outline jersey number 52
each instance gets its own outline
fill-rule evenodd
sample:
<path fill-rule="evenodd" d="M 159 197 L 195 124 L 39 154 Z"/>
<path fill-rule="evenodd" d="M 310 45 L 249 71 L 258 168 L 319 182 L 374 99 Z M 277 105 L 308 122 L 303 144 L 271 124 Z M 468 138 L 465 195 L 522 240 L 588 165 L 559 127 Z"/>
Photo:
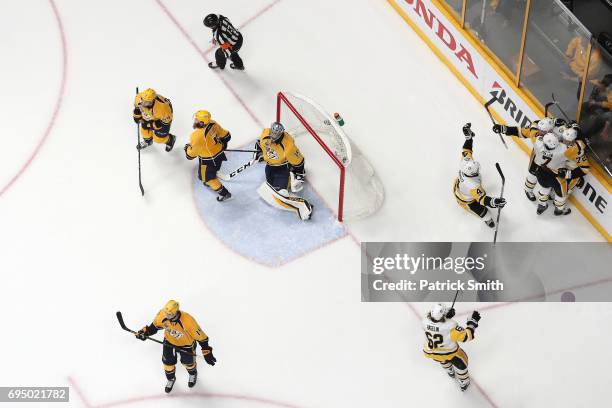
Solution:
<path fill-rule="evenodd" d="M 440 334 L 432 334 L 429 332 L 425 332 L 428 344 L 429 349 L 434 349 L 440 346 L 443 342 L 443 336 Z"/>

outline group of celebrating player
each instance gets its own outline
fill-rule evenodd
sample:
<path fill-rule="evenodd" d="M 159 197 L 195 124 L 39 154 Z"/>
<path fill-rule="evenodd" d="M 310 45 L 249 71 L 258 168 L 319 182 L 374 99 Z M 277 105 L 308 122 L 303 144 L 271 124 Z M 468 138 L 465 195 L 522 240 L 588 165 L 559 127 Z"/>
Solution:
<path fill-rule="evenodd" d="M 586 144 L 577 123 L 557 118 L 545 117 L 534 122 L 527 128 L 494 124 L 492 131 L 503 136 L 513 136 L 530 139 L 533 145 L 529 162 L 528 173 L 525 180 L 525 194 L 530 201 L 538 202 L 536 213 L 539 215 L 545 212 L 552 198 L 555 207 L 554 214 L 560 216 L 569 214 L 571 210 L 567 206 L 567 201 L 574 188 L 589 171 L 590 166 L 586 154 Z M 501 208 L 507 203 L 503 197 L 493 198 L 487 195 L 481 184 L 480 165 L 472 156 L 473 134 L 469 123 L 462 128 L 465 137 L 459 174 L 455 180 L 454 189 L 455 198 L 461 206 L 483 219 L 487 226 L 494 228 L 495 224 L 487 208 Z M 538 190 L 534 193 L 535 186 L 539 186 Z"/>

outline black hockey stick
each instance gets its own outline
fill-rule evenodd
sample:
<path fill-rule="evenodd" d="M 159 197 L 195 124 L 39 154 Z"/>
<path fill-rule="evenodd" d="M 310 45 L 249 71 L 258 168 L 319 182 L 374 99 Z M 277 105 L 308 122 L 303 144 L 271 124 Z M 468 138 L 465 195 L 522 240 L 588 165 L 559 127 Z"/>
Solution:
<path fill-rule="evenodd" d="M 225 174 L 221 172 L 217 172 L 217 177 L 225 181 L 229 181 L 230 180 L 236 176 L 241 173 L 249 167 L 258 161 L 255 159 L 251 159 L 250 161 L 244 164 L 228 174 Z"/>
<path fill-rule="evenodd" d="M 548 111 L 550 107 L 551 106 L 555 104 L 554 102 L 548 102 L 545 106 L 545 115 L 543 116 L 548 117 Z"/>
<path fill-rule="evenodd" d="M 254 150 L 250 150 L 236 149 L 227 149 L 223 151 L 230 152 L 240 152 L 251 153 L 255 153 L 258 151 Z"/>
<path fill-rule="evenodd" d="M 169 343 L 163 343 L 165 342 L 159 340 L 152 337 L 146 336 L 145 338 L 146 340 L 150 340 L 152 341 L 163 345 L 166 344 L 180 351 L 191 355 L 195 357 L 201 357 L 196 354 L 192 353 L 187 353 L 187 351 L 183 348 L 176 346 L 173 345 Z M 122 314 L 120 311 L 116 311 L 116 316 L 122 329 L 129 332 L 133 334 L 136 334 L 137 332 L 128 328 L 125 324 L 123 319 Z"/>
<path fill-rule="evenodd" d="M 561 108 L 560 104 L 556 101 L 554 93 L 551 94 L 552 98 L 552 103 L 554 103 L 560 111 L 565 118 L 568 123 L 571 121 L 565 111 Z"/>
<path fill-rule="evenodd" d="M 505 182 L 505 177 L 499 164 L 500 163 L 496 163 L 496 167 L 498 172 L 499 172 L 502 182 L 500 198 L 503 198 Z M 494 240 L 493 245 L 495 246 L 497 238 L 500 219 L 500 216 L 502 208 L 498 208 L 497 218 L 494 236 Z"/>
<path fill-rule="evenodd" d="M 139 186 L 141 191 L 141 195 L 144 196 L 144 189 L 142 184 L 141 171 L 141 159 L 140 148 L 138 148 L 138 174 Z M 139 123 L 136 123 L 137 135 L 137 142 L 138 142 L 137 146 L 139 147 L 140 143 L 140 127 Z M 138 95 L 139 91 L 139 87 L 136 87 L 136 94 Z"/>
<path fill-rule="evenodd" d="M 454 305 L 457 299 L 459 293 L 459 289 L 458 289 L 455 294 L 451 307 L 451 309 L 454 308 Z"/>
<path fill-rule="evenodd" d="M 497 98 L 496 97 L 492 97 L 489 101 L 484 104 L 484 106 L 494 126 L 495 125 L 497 124 L 494 119 L 490 111 L 489 106 L 495 102 Z M 508 147 L 503 137 L 500 132 L 499 136 L 501 141 L 505 147 L 507 150 L 508 148 Z"/>

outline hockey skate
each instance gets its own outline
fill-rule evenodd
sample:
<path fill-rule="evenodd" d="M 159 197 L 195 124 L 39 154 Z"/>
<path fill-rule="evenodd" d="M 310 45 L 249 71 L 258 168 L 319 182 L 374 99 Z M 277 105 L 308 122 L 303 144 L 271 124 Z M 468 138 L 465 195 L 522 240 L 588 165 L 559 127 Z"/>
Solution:
<path fill-rule="evenodd" d="M 172 391 L 174 383 L 175 383 L 176 379 L 177 378 L 172 378 L 174 379 L 169 380 L 168 379 L 165 387 L 165 391 L 166 393 L 170 393 Z"/>
<path fill-rule="evenodd" d="M 218 202 L 222 202 L 230 200 L 232 197 L 232 195 L 228 190 L 227 193 L 222 195 L 217 196 L 216 199 Z"/>
<path fill-rule="evenodd" d="M 562 209 L 555 208 L 554 213 L 555 216 L 558 216 L 567 215 L 571 213 L 571 209 L 570 208 L 566 208 Z"/>
<path fill-rule="evenodd" d="M 537 215 L 540 215 L 546 211 L 548 207 L 548 204 L 545 205 L 539 204 L 537 208 Z"/>
<path fill-rule="evenodd" d="M 236 66 L 234 63 L 230 63 L 230 68 L 234 69 L 235 70 L 243 70 L 245 69 L 244 66 L 239 66 L 241 67 Z"/>
<path fill-rule="evenodd" d="M 461 391 L 464 392 L 467 390 L 470 384 L 469 382 L 465 384 L 459 384 L 460 386 Z"/>
<path fill-rule="evenodd" d="M 188 383 L 188 387 L 192 389 L 195 385 L 197 381 L 197 371 L 192 374 L 189 375 Z"/>
<path fill-rule="evenodd" d="M 446 372 L 449 377 L 454 379 L 455 377 L 455 373 L 453 368 L 451 367 L 450 369 L 446 370 Z"/>
<path fill-rule="evenodd" d="M 488 219 L 490 220 L 484 220 L 485 224 L 489 227 L 491 228 L 495 228 L 495 221 L 494 223 L 493 219 Z"/>
<path fill-rule="evenodd" d="M 209 62 L 208 65 L 209 68 L 214 69 L 223 69 L 223 68 L 219 66 L 214 62 Z"/>
<path fill-rule="evenodd" d="M 176 141 L 176 136 L 171 134 L 169 134 L 169 139 L 166 143 L 165 151 L 168 152 L 170 152 L 173 148 Z"/>
<path fill-rule="evenodd" d="M 152 139 L 148 142 L 144 140 L 142 141 L 136 146 L 137 150 L 142 150 L 148 147 L 148 146 L 152 145 L 153 140 Z"/>
<path fill-rule="evenodd" d="M 534 202 L 536 201 L 536 197 L 534 193 L 531 191 L 529 191 L 525 190 L 526 197 L 531 201 Z"/>

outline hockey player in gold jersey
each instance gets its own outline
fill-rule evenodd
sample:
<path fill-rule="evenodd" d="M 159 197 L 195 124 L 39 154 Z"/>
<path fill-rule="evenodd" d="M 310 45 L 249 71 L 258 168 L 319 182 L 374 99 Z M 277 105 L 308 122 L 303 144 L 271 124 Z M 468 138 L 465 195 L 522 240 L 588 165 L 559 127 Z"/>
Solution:
<path fill-rule="evenodd" d="M 193 317 L 187 313 L 179 309 L 179 303 L 174 300 L 169 300 L 163 309 L 159 311 L 150 325 L 144 327 L 135 334 L 136 338 L 145 341 L 146 337 L 154 335 L 159 330 L 164 330 L 164 338 L 162 360 L 167 380 L 165 392 L 169 393 L 172 389 L 176 379 L 175 372 L 175 366 L 177 362 L 177 354 L 180 355 L 181 362 L 186 368 L 189 374 L 188 387 L 193 387 L 197 382 L 196 351 L 196 342 L 200 345 L 202 353 L 207 364 L 214 366 L 216 361 L 209 343 L 209 339 Z"/>
<path fill-rule="evenodd" d="M 171 152 L 177 137 L 169 133 L 173 117 L 173 112 L 172 105 L 169 99 L 157 94 L 155 90 L 149 88 L 136 95 L 134 102 L 133 119 L 141 128 L 141 133 L 143 140 L 136 148 L 140 150 L 149 146 L 154 142 L 164 144 L 167 152 Z"/>
<path fill-rule="evenodd" d="M 422 321 L 422 327 L 425 333 L 426 339 L 423 349 L 425 357 L 432 359 L 441 364 L 451 378 L 456 378 L 462 391 L 464 391 L 468 388 L 470 381 L 468 370 L 468 359 L 467 355 L 458 343 L 470 341 L 474 339 L 480 316 L 479 312 L 474 311 L 468 320 L 465 328 L 459 326 L 457 322 L 451 318 L 456 314 L 454 308 L 448 309 L 443 304 L 436 304 Z"/>
<path fill-rule="evenodd" d="M 275 121 L 269 128 L 264 129 L 255 145 L 255 159 L 266 163 L 265 171 L 266 180 L 257 190 L 261 197 L 269 204 L 277 208 L 294 212 L 303 220 L 307 220 L 311 218 L 313 207 L 309 202 L 293 193 L 300 191 L 305 180 L 305 159 L 296 145 L 292 136 L 286 132 L 282 124 Z"/>
<path fill-rule="evenodd" d="M 483 219 L 487 226 L 494 228 L 495 224 L 492 217 L 489 213 L 487 207 L 492 208 L 501 208 L 505 206 L 506 202 L 505 198 L 493 198 L 487 195 L 481 184 L 480 167 L 479 163 L 473 159 L 473 150 L 472 152 L 474 134 L 471 129 L 471 124 L 467 123 L 462 129 L 466 140 L 463 145 L 461 166 L 458 177 L 455 179 L 453 191 L 456 199 L 460 206 L 472 213 Z"/>
<path fill-rule="evenodd" d="M 507 126 L 496 123 L 493 127 L 493 132 L 507 136 L 515 136 L 531 140 L 533 144 L 539 136 L 540 137 L 549 132 L 552 132 L 554 128 L 566 124 L 563 119 L 545 117 L 535 121 L 528 128 L 520 128 L 513 126 Z M 533 191 L 537 183 L 537 171 L 539 166 L 534 161 L 535 154 L 532 148 L 529 161 L 528 172 L 525 181 L 525 193 L 528 199 L 535 202 L 536 198 Z"/>
<path fill-rule="evenodd" d="M 217 177 L 217 174 L 223 162 L 227 160 L 225 153 L 228 143 L 231 139 L 230 132 L 222 128 L 216 121 L 212 120 L 211 115 L 207 110 L 199 110 L 194 115 L 193 131 L 190 137 L 190 141 L 184 148 L 187 159 L 191 160 L 199 158 L 198 177 L 203 183 L 218 194 L 217 201 L 222 202 L 231 198 L 230 192 L 225 188 Z"/>

